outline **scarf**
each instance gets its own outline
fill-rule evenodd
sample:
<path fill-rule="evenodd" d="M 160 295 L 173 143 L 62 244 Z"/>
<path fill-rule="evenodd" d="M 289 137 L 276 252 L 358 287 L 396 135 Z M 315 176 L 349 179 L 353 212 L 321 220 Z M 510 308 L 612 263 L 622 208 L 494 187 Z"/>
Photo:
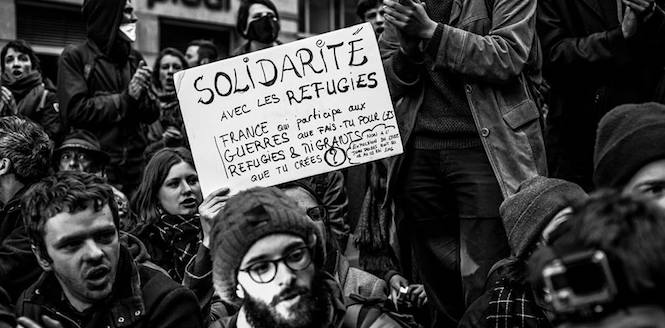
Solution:
<path fill-rule="evenodd" d="M 37 71 L 34 71 L 21 78 L 17 79 L 9 72 L 5 72 L 2 76 L 1 85 L 10 90 L 17 104 L 16 112 L 26 117 L 34 119 L 34 114 L 40 110 L 39 105 L 42 99 L 44 91 L 44 86 L 41 73 Z"/>
<path fill-rule="evenodd" d="M 153 88 L 152 93 L 154 93 L 156 100 L 160 106 L 160 116 L 158 120 L 148 125 L 147 126 L 147 131 L 148 139 L 152 142 L 154 142 L 162 139 L 162 135 L 168 127 L 174 127 L 185 136 L 184 122 L 182 117 L 179 104 L 175 90 L 169 91 L 158 90 L 157 88 Z M 172 147 L 177 145 L 168 145 Z"/>
<path fill-rule="evenodd" d="M 180 215 L 162 214 L 159 220 L 153 224 L 155 234 L 151 232 L 151 238 L 157 248 L 161 248 L 161 258 L 155 257 L 155 262 L 167 271 L 172 278 L 177 282 L 181 282 L 184 276 L 185 267 L 197 251 L 200 243 L 200 236 L 201 228 L 199 214 L 185 215 Z"/>

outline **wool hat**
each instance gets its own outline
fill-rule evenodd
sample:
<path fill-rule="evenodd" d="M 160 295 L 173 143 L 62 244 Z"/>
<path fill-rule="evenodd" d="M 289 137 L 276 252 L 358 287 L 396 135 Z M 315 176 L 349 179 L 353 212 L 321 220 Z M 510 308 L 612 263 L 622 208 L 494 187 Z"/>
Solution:
<path fill-rule="evenodd" d="M 102 151 L 100 143 L 96 136 L 87 130 L 78 129 L 73 131 L 67 135 L 62 143 L 54 152 L 54 159 L 58 160 L 61 152 L 67 149 L 73 149 L 82 150 L 91 155 L 96 162 L 100 165 L 105 165 L 109 162 L 109 158 L 108 154 Z"/>
<path fill-rule="evenodd" d="M 556 214 L 570 205 L 574 202 L 586 199 L 588 196 L 581 187 L 576 184 L 563 180 L 538 176 L 522 181 L 517 192 L 503 201 L 500 207 L 500 214 L 503 220 L 511 250 L 513 256 L 520 257 L 526 255 L 529 248 L 534 246 L 545 228 Z"/>
<path fill-rule="evenodd" d="M 320 268 L 325 260 L 324 240 L 321 231 L 316 225 L 297 204 L 282 191 L 274 187 L 269 188 L 253 188 L 239 193 L 228 200 L 223 210 L 215 217 L 211 233 L 211 250 L 213 261 L 213 279 L 215 288 L 222 300 L 231 304 L 239 304 L 240 300 L 236 294 L 237 282 L 237 273 L 243 257 L 255 242 L 266 236 L 279 233 L 289 233 L 300 237 L 307 243 L 316 240 L 312 250 L 313 262 L 316 268 Z"/>
<path fill-rule="evenodd" d="M 626 184 L 637 171 L 651 162 L 665 158 L 665 105 L 653 102 L 641 104 L 628 104 L 619 106 L 608 112 L 601 120 L 597 129 L 594 153 L 594 168 L 593 181 L 597 188 L 619 188 Z"/>

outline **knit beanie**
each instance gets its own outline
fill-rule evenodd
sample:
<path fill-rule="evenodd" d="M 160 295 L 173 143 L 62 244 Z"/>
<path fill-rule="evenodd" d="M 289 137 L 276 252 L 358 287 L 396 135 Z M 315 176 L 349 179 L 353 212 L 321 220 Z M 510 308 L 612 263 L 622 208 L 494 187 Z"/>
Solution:
<path fill-rule="evenodd" d="M 597 129 L 594 153 L 594 168 L 593 181 L 597 188 L 622 188 L 637 171 L 646 165 L 656 160 L 665 158 L 665 105 L 652 102 L 650 103 L 621 105 L 608 112 L 601 120 Z"/>
<path fill-rule="evenodd" d="M 324 239 L 321 231 L 302 209 L 298 207 L 297 203 L 276 187 L 269 188 L 253 188 L 239 193 L 228 200 L 223 210 L 215 217 L 211 231 L 211 253 L 213 260 L 213 277 L 215 289 L 223 301 L 232 304 L 239 305 L 240 301 L 236 294 L 237 282 L 236 276 L 243 257 L 255 242 L 266 236 L 279 233 L 287 233 L 301 237 L 306 243 L 310 243 L 316 237 L 316 242 L 313 251 L 313 263 L 318 270 L 325 261 Z"/>
<path fill-rule="evenodd" d="M 521 183 L 517 192 L 503 201 L 500 207 L 500 213 L 502 217 L 513 256 L 520 257 L 525 256 L 529 248 L 534 246 L 544 229 L 556 214 L 567 207 L 573 202 L 585 200 L 588 196 L 579 185 L 563 180 L 536 176 Z"/>

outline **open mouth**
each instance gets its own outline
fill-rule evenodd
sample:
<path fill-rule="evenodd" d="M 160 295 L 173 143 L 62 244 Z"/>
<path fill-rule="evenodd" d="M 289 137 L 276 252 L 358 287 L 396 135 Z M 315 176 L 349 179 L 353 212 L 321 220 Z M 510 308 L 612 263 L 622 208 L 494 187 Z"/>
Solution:
<path fill-rule="evenodd" d="M 197 205 L 196 199 L 194 198 L 188 198 L 184 200 L 180 203 L 183 207 L 189 208 L 196 207 Z"/>
<path fill-rule="evenodd" d="M 12 69 L 12 75 L 17 78 L 22 76 L 23 75 L 23 71 L 18 69 L 14 69 L 13 71 Z"/>
<path fill-rule="evenodd" d="M 94 286 L 103 286 L 108 282 L 110 270 L 107 266 L 102 266 L 93 269 L 89 271 L 85 277 L 90 284 Z"/>

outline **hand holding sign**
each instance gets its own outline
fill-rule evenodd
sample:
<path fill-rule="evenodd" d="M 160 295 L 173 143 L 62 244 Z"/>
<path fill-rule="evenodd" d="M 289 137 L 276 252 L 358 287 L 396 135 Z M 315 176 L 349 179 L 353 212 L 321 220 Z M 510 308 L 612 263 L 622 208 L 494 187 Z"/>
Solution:
<path fill-rule="evenodd" d="M 376 40 L 371 26 L 367 23 L 179 72 L 175 76 L 177 91 L 188 136 L 200 178 L 202 190 L 207 194 L 223 186 L 228 186 L 233 193 L 255 186 L 269 186 L 399 154 L 402 148 Z"/>

